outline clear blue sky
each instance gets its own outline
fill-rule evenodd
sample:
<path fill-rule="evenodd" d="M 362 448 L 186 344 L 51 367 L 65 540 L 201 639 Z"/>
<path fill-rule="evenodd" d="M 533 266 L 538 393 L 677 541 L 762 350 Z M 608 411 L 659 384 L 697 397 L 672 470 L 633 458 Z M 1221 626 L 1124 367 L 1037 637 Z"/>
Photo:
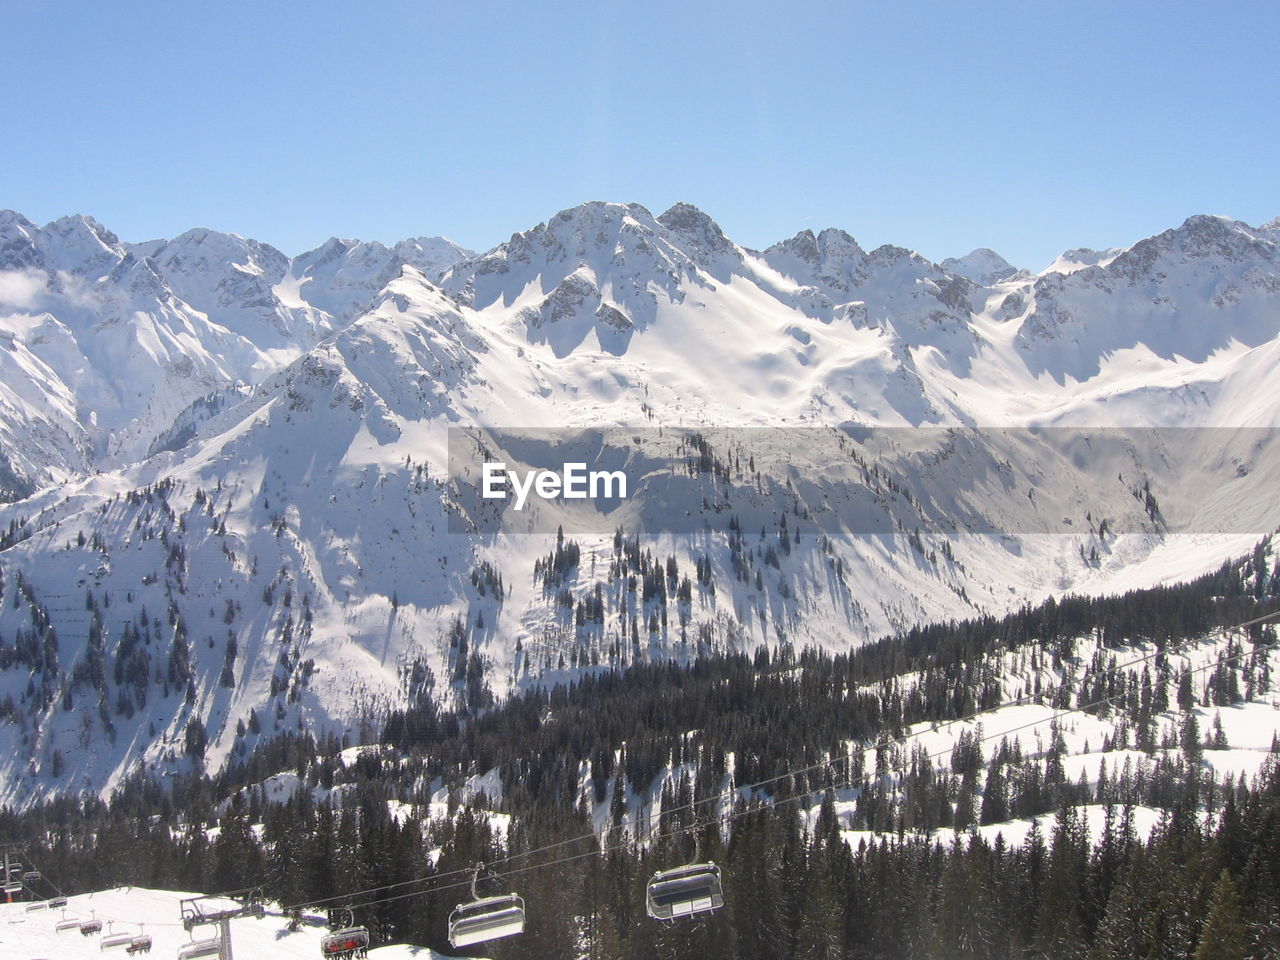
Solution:
<path fill-rule="evenodd" d="M 40 222 L 75 211 L 92 214 L 127 240 L 169 236 L 198 225 L 242 233 L 296 254 L 335 235 L 390 241 L 411 235 L 439 234 L 485 249 L 584 199 L 638 201 L 657 213 L 679 199 L 701 206 L 738 242 L 761 247 L 806 227 L 842 226 L 867 246 L 897 242 L 936 260 L 988 245 L 1018 264 L 1040 269 L 1065 247 L 1125 245 L 1199 212 L 1224 213 L 1256 224 L 1280 215 L 1280 3 L 1268 2 L 773 2 L 378 2 L 45 2 L 5 3 L 6 91 L 1 101 L 0 202 Z"/>

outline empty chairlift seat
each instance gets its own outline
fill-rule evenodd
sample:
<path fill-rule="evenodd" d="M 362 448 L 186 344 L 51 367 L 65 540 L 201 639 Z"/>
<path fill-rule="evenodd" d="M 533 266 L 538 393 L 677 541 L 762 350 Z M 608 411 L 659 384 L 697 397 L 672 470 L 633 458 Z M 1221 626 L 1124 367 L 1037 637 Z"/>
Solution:
<path fill-rule="evenodd" d="M 366 955 L 370 940 L 368 929 L 362 926 L 358 927 L 353 926 L 337 930 L 323 937 L 321 944 L 321 951 L 324 958 L 331 958 L 362 957 Z"/>
<path fill-rule="evenodd" d="M 103 951 L 118 947 L 126 947 L 131 944 L 135 936 L 131 933 L 113 934 L 103 938 L 100 942 L 100 950 Z"/>
<path fill-rule="evenodd" d="M 76 918 L 65 918 L 55 923 L 55 931 L 60 933 L 79 929 L 84 921 Z"/>
<path fill-rule="evenodd" d="M 668 920 L 714 910 L 723 906 L 723 893 L 719 868 L 712 862 L 688 865 L 655 873 L 647 885 L 646 898 L 646 911 L 652 919 Z"/>
<path fill-rule="evenodd" d="M 214 937 L 208 939 L 193 941 L 183 945 L 179 948 L 177 956 L 179 960 L 195 960 L 199 958 L 220 956 L 221 946 L 221 941 L 219 937 Z"/>
<path fill-rule="evenodd" d="M 452 947 L 458 948 L 523 933 L 525 923 L 525 907 L 522 898 L 514 894 L 479 899 L 458 905 L 449 916 L 449 941 Z"/>

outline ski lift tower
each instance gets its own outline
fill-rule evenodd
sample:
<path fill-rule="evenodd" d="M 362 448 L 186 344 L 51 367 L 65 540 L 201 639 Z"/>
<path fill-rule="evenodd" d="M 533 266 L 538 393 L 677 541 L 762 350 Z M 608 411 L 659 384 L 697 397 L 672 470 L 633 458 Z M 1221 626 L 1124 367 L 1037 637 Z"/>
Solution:
<path fill-rule="evenodd" d="M 217 955 L 218 960 L 234 960 L 233 956 L 230 926 L 231 920 L 246 917 L 262 918 L 265 913 L 261 892 L 257 887 L 244 890 L 187 898 L 180 901 L 182 923 L 187 932 L 191 933 L 196 927 L 206 925 L 217 925 L 219 929 L 219 947 Z"/>
<path fill-rule="evenodd" d="M 22 863 L 16 859 L 21 850 L 18 844 L 5 843 L 0 850 L 3 860 L 0 877 L 3 882 L 0 886 L 3 890 L 4 902 L 13 902 L 24 890 L 23 878 L 24 868 Z"/>

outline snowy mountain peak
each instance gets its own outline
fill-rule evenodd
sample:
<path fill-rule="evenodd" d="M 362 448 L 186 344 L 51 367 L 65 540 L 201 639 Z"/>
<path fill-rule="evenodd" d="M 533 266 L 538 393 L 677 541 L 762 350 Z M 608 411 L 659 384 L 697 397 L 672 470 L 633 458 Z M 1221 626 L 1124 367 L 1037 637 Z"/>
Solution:
<path fill-rule="evenodd" d="M 283 275 L 289 259 L 278 250 L 270 245 L 232 233 L 228 233 L 202 228 L 194 228 L 167 242 L 164 246 L 169 251 L 199 251 L 200 255 L 211 260 L 222 259 L 234 263 L 249 261 L 256 265 L 270 264 L 269 273 Z"/>
<path fill-rule="evenodd" d="M 538 319 L 527 313 L 524 319 L 536 326 L 582 312 L 584 316 L 602 306 L 602 287 L 611 286 L 615 305 L 600 311 L 606 322 L 616 326 L 621 323 L 616 306 L 631 302 L 637 309 L 650 310 L 655 302 L 651 286 L 655 284 L 677 296 L 678 277 L 703 258 L 692 240 L 666 228 L 642 205 L 590 202 L 563 210 L 546 222 L 512 236 L 509 241 L 484 254 L 456 264 L 439 280 L 442 287 L 460 303 L 483 310 L 499 301 L 509 305 L 524 294 L 545 300 L 529 308 L 537 311 Z"/>
<path fill-rule="evenodd" d="M 782 241 L 770 247 L 768 251 L 784 251 L 804 262 L 816 265 L 821 256 L 817 238 L 812 230 L 804 229 L 788 240 Z"/>
<path fill-rule="evenodd" d="M 306 262 L 309 266 L 316 267 L 324 266 L 342 258 L 352 249 L 358 245 L 359 241 L 335 237 L 331 237 L 318 247 L 299 256 L 297 261 Z"/>
<path fill-rule="evenodd" d="M 165 302 L 171 298 L 172 291 L 154 262 L 150 257 L 137 258 L 127 254 L 104 280 L 106 285 L 121 287 L 129 292 L 136 301 Z"/>
<path fill-rule="evenodd" d="M 1017 273 L 1018 269 L 990 248 L 981 247 L 960 258 L 947 258 L 939 264 L 947 272 L 963 276 L 983 286 L 990 286 Z"/>
<path fill-rule="evenodd" d="M 123 253 L 117 236 L 92 218 L 84 215 L 76 215 L 61 218 L 50 223 L 41 231 L 56 266 L 61 266 L 74 274 L 95 278 L 102 275 Z"/>
<path fill-rule="evenodd" d="M 629 217 L 645 222 L 653 221 L 652 214 L 643 206 L 637 203 L 622 203 L 603 201 L 587 201 L 577 205 L 561 210 L 546 222 L 545 229 L 553 234 L 560 234 L 566 226 L 575 232 L 580 233 L 607 224 L 616 224 Z M 539 226 L 525 232 L 525 235 L 539 232 Z"/>
<path fill-rule="evenodd" d="M 1 210 L 0 215 L 0 270 L 20 270 L 38 265 L 39 255 L 34 240 L 39 228 L 24 216 L 12 210 Z"/>
<path fill-rule="evenodd" d="M 717 223 L 705 213 L 691 204 L 681 202 L 675 204 L 657 218 L 658 222 L 674 234 L 684 239 L 700 252 L 714 256 L 724 255 L 737 256 L 737 247 L 725 235 Z"/>
<path fill-rule="evenodd" d="M 1258 259 L 1275 261 L 1277 248 L 1275 240 L 1241 222 L 1223 216 L 1196 215 L 1189 218 L 1179 227 L 1140 241 L 1118 255 L 1108 266 L 1108 270 L 1133 282 L 1140 282 L 1156 272 L 1157 264 L 1164 266 L 1191 261 L 1217 260 L 1229 263 L 1238 263 Z"/>
<path fill-rule="evenodd" d="M 475 257 L 475 252 L 463 247 L 444 237 L 435 236 L 404 239 L 396 243 L 392 250 L 393 257 L 399 262 L 410 266 L 422 273 L 427 279 L 435 281 L 454 264 Z"/>
<path fill-rule="evenodd" d="M 826 228 L 816 235 L 809 229 L 802 230 L 792 237 L 774 244 L 764 251 L 763 256 L 770 264 L 780 265 L 793 258 L 814 268 L 819 268 L 825 264 L 827 273 L 831 273 L 831 268 L 841 265 L 845 267 L 855 263 L 860 264 L 866 259 L 866 254 L 853 237 L 846 232 L 836 228 Z"/>
<path fill-rule="evenodd" d="M 35 224 L 19 212 L 9 209 L 0 209 L 0 236 L 7 236 L 16 229 L 23 231 L 33 231 L 37 228 Z"/>
<path fill-rule="evenodd" d="M 1123 251 L 1123 248 L 1111 248 L 1099 251 L 1087 248 L 1078 248 L 1065 251 L 1060 255 L 1040 275 L 1057 274 L 1069 274 L 1093 266 L 1104 266 L 1108 264 Z"/>
<path fill-rule="evenodd" d="M 224 287 L 244 277 L 258 277 L 268 284 L 277 283 L 287 272 L 289 259 L 274 247 L 233 234 L 198 228 L 186 232 L 158 247 L 152 255 L 160 272 L 171 279 L 171 285 L 189 302 L 207 312 L 211 305 L 203 302 L 208 284 L 197 279 L 194 285 L 190 282 L 199 275 L 220 277 L 219 285 Z M 219 304 L 225 306 L 233 302 L 233 298 L 222 296 Z"/>

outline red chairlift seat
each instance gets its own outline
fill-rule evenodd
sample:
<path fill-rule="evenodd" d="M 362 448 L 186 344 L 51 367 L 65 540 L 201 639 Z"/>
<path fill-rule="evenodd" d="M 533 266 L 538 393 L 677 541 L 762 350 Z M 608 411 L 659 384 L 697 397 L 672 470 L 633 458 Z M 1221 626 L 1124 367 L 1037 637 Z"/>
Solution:
<path fill-rule="evenodd" d="M 321 943 L 321 951 L 323 956 L 327 958 L 334 957 L 363 957 L 367 951 L 370 941 L 370 937 L 368 929 L 362 926 L 353 926 L 338 930 L 323 937 Z"/>

